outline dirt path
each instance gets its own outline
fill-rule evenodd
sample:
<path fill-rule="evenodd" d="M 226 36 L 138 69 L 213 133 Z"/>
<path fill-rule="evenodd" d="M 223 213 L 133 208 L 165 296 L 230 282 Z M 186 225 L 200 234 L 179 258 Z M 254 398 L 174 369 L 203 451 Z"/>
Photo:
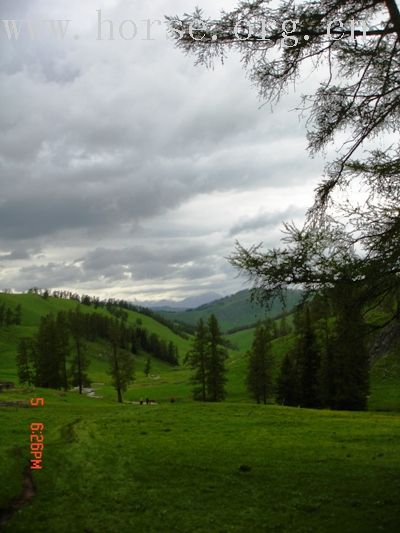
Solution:
<path fill-rule="evenodd" d="M 24 470 L 22 480 L 22 489 L 20 495 L 11 501 L 8 506 L 0 509 L 0 531 L 4 530 L 5 526 L 17 511 L 30 503 L 34 497 L 36 493 L 36 489 L 34 483 L 31 469 L 29 464 Z"/>

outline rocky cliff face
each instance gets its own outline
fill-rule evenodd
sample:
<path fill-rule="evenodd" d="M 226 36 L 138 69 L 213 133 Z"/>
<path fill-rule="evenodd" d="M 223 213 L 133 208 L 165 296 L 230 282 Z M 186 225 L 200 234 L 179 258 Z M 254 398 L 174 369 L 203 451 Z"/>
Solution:
<path fill-rule="evenodd" d="M 377 359 L 391 352 L 398 347 L 399 351 L 400 356 L 400 323 L 396 321 L 389 324 L 384 328 L 376 333 L 370 346 L 369 351 L 371 362 L 372 363 Z"/>

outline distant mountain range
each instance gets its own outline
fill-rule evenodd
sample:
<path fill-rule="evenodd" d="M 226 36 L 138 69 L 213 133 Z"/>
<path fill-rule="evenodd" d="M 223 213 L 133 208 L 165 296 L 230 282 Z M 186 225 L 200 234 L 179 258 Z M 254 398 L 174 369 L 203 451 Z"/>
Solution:
<path fill-rule="evenodd" d="M 157 312 L 164 317 L 171 321 L 177 321 L 192 325 L 196 324 L 200 318 L 206 319 L 213 313 L 218 319 L 222 328 L 225 332 L 229 329 L 252 325 L 258 321 L 269 317 L 273 318 L 281 314 L 285 311 L 290 311 L 301 300 L 302 292 L 289 290 L 286 295 L 286 307 L 283 307 L 281 302 L 277 299 L 273 301 L 271 307 L 268 309 L 250 301 L 250 290 L 244 290 L 232 295 L 209 302 L 195 308 L 187 309 L 162 309 L 158 308 Z"/>
<path fill-rule="evenodd" d="M 176 300 L 170 300 L 166 299 L 155 301 L 134 301 L 133 304 L 138 306 L 143 307 L 149 308 L 155 310 L 164 310 L 168 311 L 179 310 L 184 310 L 196 308 L 222 298 L 222 295 L 215 292 L 210 292 L 186 298 L 178 301 Z"/>

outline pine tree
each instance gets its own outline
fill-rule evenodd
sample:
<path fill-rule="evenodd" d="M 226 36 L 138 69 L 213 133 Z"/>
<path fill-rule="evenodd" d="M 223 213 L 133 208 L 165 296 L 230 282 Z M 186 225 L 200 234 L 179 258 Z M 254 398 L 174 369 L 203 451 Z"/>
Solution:
<path fill-rule="evenodd" d="M 299 397 L 301 406 L 311 408 L 319 407 L 321 405 L 320 394 L 320 371 L 321 359 L 319 347 L 318 347 L 315 334 L 311 323 L 309 306 L 305 306 L 303 325 L 301 329 L 296 351 L 297 353 L 297 361 L 299 373 Z"/>
<path fill-rule="evenodd" d="M 17 370 L 19 382 L 22 384 L 27 384 L 29 387 L 33 382 L 32 354 L 32 340 L 28 338 L 21 338 L 18 346 L 16 362 L 17 362 Z"/>
<path fill-rule="evenodd" d="M 140 339 L 136 328 L 132 330 L 131 341 L 131 353 L 134 354 L 138 354 L 140 347 Z"/>
<path fill-rule="evenodd" d="M 248 353 L 247 388 L 258 404 L 262 401 L 265 405 L 268 399 L 272 394 L 272 369 L 271 346 L 271 334 L 267 325 L 261 325 L 256 328 L 255 334 L 251 350 Z"/>
<path fill-rule="evenodd" d="M 2 301 L 0 304 L 0 327 L 4 325 L 5 315 L 5 309 L 6 307 L 4 303 Z"/>
<path fill-rule="evenodd" d="M 5 313 L 5 325 L 12 325 L 14 322 L 14 314 L 10 307 L 9 309 L 7 306 Z"/>
<path fill-rule="evenodd" d="M 277 382 L 277 387 L 276 398 L 278 402 L 284 405 L 293 406 L 299 405 L 298 388 L 298 381 L 297 368 L 295 358 L 290 352 L 284 356 Z"/>
<path fill-rule="evenodd" d="M 89 361 L 85 354 L 86 347 L 84 343 L 85 326 L 84 317 L 80 310 L 79 305 L 75 311 L 69 313 L 68 319 L 70 332 L 72 337 L 75 350 L 75 354 L 72 360 L 71 365 L 70 373 L 72 377 L 72 385 L 79 387 L 79 393 L 82 394 L 82 390 L 85 385 L 90 385 L 90 381 L 88 376 L 85 371 L 86 371 L 89 365 Z"/>
<path fill-rule="evenodd" d="M 311 321 L 309 305 L 298 307 L 294 317 L 297 339 L 294 347 L 285 357 L 283 361 L 277 385 L 277 397 L 278 401 L 287 405 L 299 405 L 303 407 L 314 408 L 321 406 L 321 360 L 320 351 Z"/>
<path fill-rule="evenodd" d="M 41 319 L 35 344 L 34 354 L 35 376 L 35 385 L 46 388 L 59 388 L 66 387 L 66 361 L 69 351 L 68 334 L 64 317 L 55 319 L 53 315 L 47 315 Z"/>
<path fill-rule="evenodd" d="M 18 304 L 15 309 L 14 312 L 14 316 L 13 321 L 15 325 L 21 325 L 22 315 L 22 308 L 20 304 Z"/>
<path fill-rule="evenodd" d="M 191 350 L 188 353 L 184 362 L 188 362 L 191 368 L 195 371 L 191 381 L 194 385 L 193 396 L 195 400 L 200 400 L 204 402 L 207 400 L 207 369 L 209 364 L 208 349 L 208 333 L 205 325 L 203 319 L 200 319 L 197 326 Z"/>
<path fill-rule="evenodd" d="M 112 320 L 109 324 L 108 336 L 111 349 L 109 355 L 110 372 L 112 379 L 112 383 L 117 392 L 117 398 L 119 403 L 123 402 L 122 393 L 126 391 L 129 383 L 133 381 L 134 373 L 134 364 L 132 354 L 126 351 L 120 349 L 121 337 L 121 324 L 116 320 Z"/>
<path fill-rule="evenodd" d="M 206 370 L 206 380 L 207 396 L 209 400 L 215 402 L 223 400 L 225 397 L 225 385 L 226 381 L 225 374 L 226 370 L 225 365 L 225 361 L 227 357 L 227 351 L 222 345 L 222 337 L 217 318 L 213 314 L 209 317 L 208 324 L 208 340 L 207 344 L 208 364 Z"/>
<path fill-rule="evenodd" d="M 328 292 L 325 290 L 316 294 L 310 304 L 310 314 L 311 320 L 320 339 L 321 351 L 320 384 L 320 394 L 321 406 L 326 407 L 330 407 L 333 402 L 334 388 L 333 384 L 334 372 L 334 354 L 331 331 L 330 318 L 333 318 L 332 302 Z"/>
<path fill-rule="evenodd" d="M 336 389 L 335 382 L 335 359 L 334 346 L 331 338 L 326 335 L 325 342 L 324 351 L 321 362 L 320 385 L 320 390 L 321 404 L 323 407 L 330 408 L 334 405 L 335 389 Z"/>
<path fill-rule="evenodd" d="M 70 353 L 69 327 L 68 323 L 67 316 L 64 312 L 58 312 L 56 320 L 56 356 L 59 362 L 60 374 L 60 379 L 61 385 L 64 390 L 68 390 L 68 384 L 67 363 Z"/>
<path fill-rule="evenodd" d="M 151 369 L 151 358 L 149 355 L 146 360 L 145 369 L 144 367 L 144 372 L 147 378 L 149 376 Z"/>
<path fill-rule="evenodd" d="M 341 283 L 336 286 L 334 293 L 334 302 L 337 319 L 336 320 L 333 347 L 334 358 L 333 363 L 333 395 L 331 407 L 335 409 L 358 410 L 365 410 L 367 406 L 367 398 L 369 390 L 369 359 L 365 344 L 365 324 L 362 317 L 361 306 L 357 297 L 357 290 L 352 283 Z"/>
<path fill-rule="evenodd" d="M 180 364 L 178 362 L 178 354 L 176 345 L 171 341 L 168 344 L 168 356 L 167 361 L 171 364 L 176 365 Z"/>

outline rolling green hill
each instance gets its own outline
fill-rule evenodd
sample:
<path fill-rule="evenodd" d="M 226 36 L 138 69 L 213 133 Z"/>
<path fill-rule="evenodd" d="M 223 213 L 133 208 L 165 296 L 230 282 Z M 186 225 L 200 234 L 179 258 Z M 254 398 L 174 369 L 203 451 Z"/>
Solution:
<path fill-rule="evenodd" d="M 302 292 L 298 291 L 287 291 L 287 304 L 285 309 L 279 300 L 274 300 L 269 310 L 257 304 L 250 301 L 250 290 L 244 290 L 235 294 L 204 305 L 192 310 L 180 311 L 159 311 L 160 314 L 172 321 L 176 320 L 182 322 L 192 325 L 196 324 L 200 318 L 207 319 L 212 313 L 216 316 L 222 328 L 225 332 L 233 328 L 248 326 L 254 324 L 258 321 L 269 317 L 273 318 L 279 315 L 284 311 L 289 311 L 300 301 Z"/>
<path fill-rule="evenodd" d="M 108 311 L 100 307 L 96 309 L 91 306 L 86 306 L 74 301 L 51 297 L 46 298 L 33 294 L 0 294 L 0 303 L 4 303 L 14 310 L 19 303 L 22 308 L 22 325 L 4 326 L 0 328 L 0 381 L 11 381 L 17 384 L 16 356 L 17 348 L 20 338 L 33 336 L 37 330 L 41 317 L 49 313 L 72 310 L 79 306 L 83 313 L 91 313 L 95 312 L 109 315 Z M 137 388 L 143 387 L 143 394 L 150 395 L 154 392 L 154 385 L 174 383 L 179 380 L 186 383 L 188 389 L 187 380 L 182 378 L 182 374 L 187 378 L 188 370 L 180 368 L 172 370 L 170 365 L 153 358 L 151 376 L 147 378 L 144 374 L 144 369 L 147 353 L 136 355 L 135 360 L 136 379 L 135 384 Z M 99 394 L 113 400 L 116 394 L 110 384 L 111 380 L 108 370 L 107 354 L 109 350 L 108 344 L 100 341 L 86 343 L 90 360 L 89 375 L 92 381 L 99 384 L 94 386 Z M 128 323 L 134 325 L 139 324 L 150 332 L 156 334 L 165 341 L 172 341 L 178 348 L 181 361 L 190 347 L 190 338 L 184 338 L 171 331 L 168 327 L 147 316 L 135 311 L 128 311 Z M 127 399 L 138 399 L 138 393 L 136 389 L 128 393 Z M 162 389 L 166 398 L 171 396 L 171 387 L 167 386 Z"/>
<path fill-rule="evenodd" d="M 50 297 L 46 299 L 34 294 L 12 295 L 0 294 L 0 301 L 15 309 L 19 303 L 22 307 L 22 326 L 0 327 L 0 380 L 17 382 L 16 363 L 15 359 L 17 347 L 20 338 L 34 335 L 41 316 L 51 312 L 73 309 L 79 304 L 82 312 L 90 312 L 109 313 L 103 308 L 96 309 L 73 301 Z M 176 368 L 153 358 L 151 375 L 147 377 L 143 374 L 147 355 L 143 353 L 136 356 L 135 367 L 135 380 L 124 396 L 125 401 L 135 401 L 142 397 L 153 397 L 159 400 L 167 400 L 173 396 L 186 400 L 191 399 L 191 371 L 184 364 Z M 397 352 L 390 352 L 377 359 L 372 366 L 371 375 L 371 394 L 369 404 L 372 410 L 400 410 L 400 364 Z M 245 379 L 247 361 L 245 354 L 251 345 L 255 328 L 249 328 L 225 336 L 235 348 L 229 350 L 229 358 L 227 362 L 227 392 L 229 401 L 248 402 L 248 395 L 245 385 Z M 115 396 L 108 370 L 107 355 L 109 348 L 106 343 L 99 341 L 87 343 L 91 363 L 89 369 L 89 375 L 98 394 L 113 401 Z M 153 318 L 135 311 L 128 311 L 128 322 L 133 325 L 139 323 L 150 332 L 154 332 L 162 339 L 173 342 L 178 346 L 181 363 L 191 344 L 191 338 L 183 338 Z M 274 340 L 272 344 L 274 360 L 274 374 L 278 373 L 282 359 L 294 342 L 294 335 L 288 335 Z"/>
<path fill-rule="evenodd" d="M 15 308 L 19 303 L 22 307 L 22 325 L 27 327 L 38 326 L 41 317 L 49 313 L 55 313 L 62 311 L 74 310 L 78 305 L 82 312 L 89 313 L 95 312 L 107 314 L 111 316 L 105 308 L 99 307 L 97 309 L 92 306 L 83 305 L 75 301 L 51 297 L 45 298 L 35 294 L 8 294 L 0 293 L 0 303 L 4 302 L 8 307 Z M 153 318 L 139 312 L 128 310 L 128 324 L 137 324 L 139 322 L 152 333 L 155 333 L 167 341 L 172 341 L 185 353 L 191 342 L 171 331 L 168 327 L 160 323 Z"/>

